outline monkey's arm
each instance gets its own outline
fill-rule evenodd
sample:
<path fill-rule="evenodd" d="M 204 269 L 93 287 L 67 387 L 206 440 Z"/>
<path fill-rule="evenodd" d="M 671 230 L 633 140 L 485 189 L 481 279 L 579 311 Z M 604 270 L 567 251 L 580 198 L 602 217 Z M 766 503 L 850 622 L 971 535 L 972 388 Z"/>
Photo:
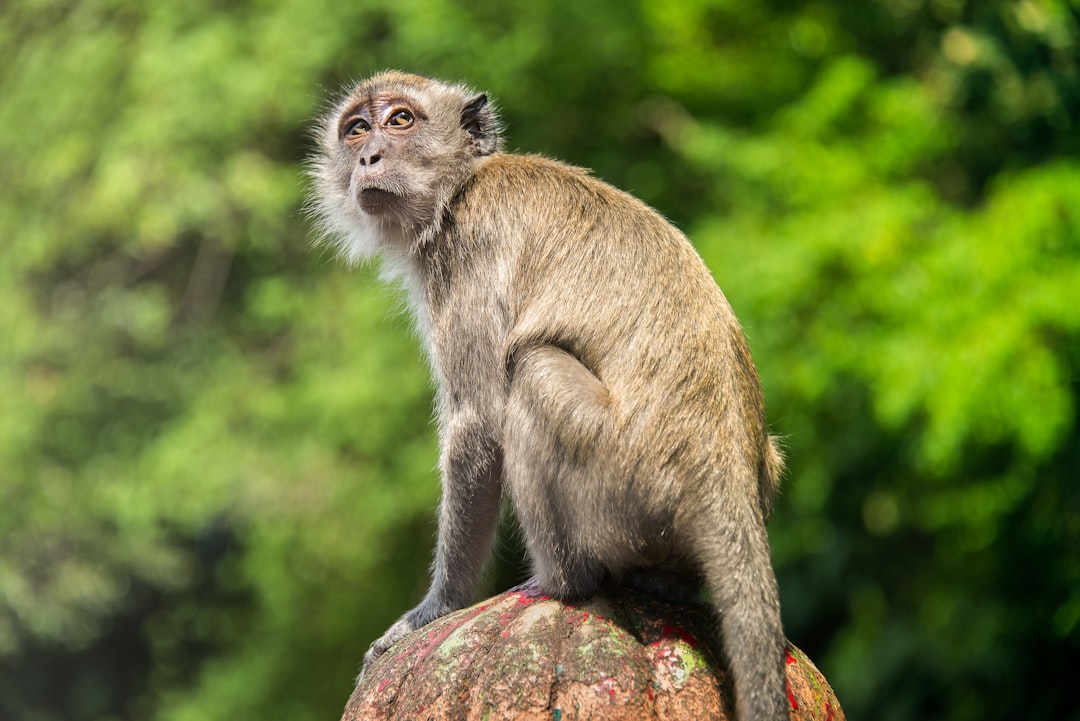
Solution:
<path fill-rule="evenodd" d="M 364 658 L 364 669 L 403 636 L 441 616 L 468 605 L 478 578 L 488 557 L 497 525 L 501 496 L 502 452 L 489 424 L 471 410 L 458 410 L 442 423 L 441 465 L 443 494 L 440 510 L 438 540 L 430 589 L 421 603 L 405 614 L 371 645 Z"/>

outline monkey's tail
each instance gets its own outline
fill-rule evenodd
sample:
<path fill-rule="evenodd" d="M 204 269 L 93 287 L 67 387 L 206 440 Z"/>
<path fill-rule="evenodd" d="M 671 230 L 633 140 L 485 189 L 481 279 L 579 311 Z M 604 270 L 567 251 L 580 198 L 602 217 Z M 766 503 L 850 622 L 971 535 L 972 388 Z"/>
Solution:
<path fill-rule="evenodd" d="M 739 512 L 726 503 L 723 521 L 699 536 L 706 547 L 699 549 L 705 581 L 719 615 L 723 648 L 735 688 L 737 718 L 741 721 L 786 721 L 789 717 L 786 687 L 785 660 L 786 643 L 782 627 L 777 584 L 772 567 L 764 520 L 748 502 Z M 734 519 L 733 512 L 743 517 Z"/>

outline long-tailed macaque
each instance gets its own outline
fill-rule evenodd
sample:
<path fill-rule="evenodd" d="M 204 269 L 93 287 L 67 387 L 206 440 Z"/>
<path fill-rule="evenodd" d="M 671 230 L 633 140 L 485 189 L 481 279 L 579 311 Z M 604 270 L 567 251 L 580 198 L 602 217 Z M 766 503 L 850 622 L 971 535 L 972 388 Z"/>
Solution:
<path fill-rule="evenodd" d="M 405 634 L 471 602 L 473 589 L 490 550 L 504 492 L 517 513 L 540 588 L 562 599 L 587 597 L 605 583 L 625 583 L 674 596 L 703 585 L 717 610 L 722 647 L 735 684 L 737 714 L 742 721 L 787 720 L 784 662 L 785 642 L 766 529 L 783 463 L 767 427 L 762 390 L 740 326 L 721 291 L 687 238 L 644 203 L 576 168 L 538 156 L 501 153 L 500 124 L 486 96 L 462 86 L 389 71 L 357 84 L 323 120 L 311 168 L 314 187 L 311 209 L 325 234 L 349 263 L 379 253 L 386 273 L 404 285 L 437 382 L 437 417 L 441 443 L 442 498 L 437 546 L 428 595 L 371 645 L 364 668 Z"/>

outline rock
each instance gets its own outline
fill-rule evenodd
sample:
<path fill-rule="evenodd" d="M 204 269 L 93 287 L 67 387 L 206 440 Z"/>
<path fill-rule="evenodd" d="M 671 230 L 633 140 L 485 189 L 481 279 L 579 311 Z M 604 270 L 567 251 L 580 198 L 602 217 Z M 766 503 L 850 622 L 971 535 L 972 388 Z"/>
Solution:
<path fill-rule="evenodd" d="M 403 639 L 373 664 L 349 699 L 341 721 L 395 720 L 415 721 L 451 719 L 470 721 L 563 721 L 734 720 L 732 686 L 709 641 L 715 625 L 707 607 L 667 603 L 628 589 L 609 589 L 581 603 L 562 603 L 526 585 L 439 619 Z M 789 644 L 787 660 L 788 694 L 792 720 L 842 721 L 845 715 L 824 677 L 801 651 Z"/>

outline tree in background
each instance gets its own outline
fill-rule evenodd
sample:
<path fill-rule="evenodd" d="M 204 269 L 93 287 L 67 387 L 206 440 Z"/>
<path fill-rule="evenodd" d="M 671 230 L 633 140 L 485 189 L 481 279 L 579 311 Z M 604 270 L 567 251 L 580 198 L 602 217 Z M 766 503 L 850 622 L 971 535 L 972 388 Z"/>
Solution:
<path fill-rule="evenodd" d="M 367 272 L 349 273 L 311 249 L 302 204 L 308 125 L 333 89 L 378 68 L 399 67 L 483 86 L 502 106 L 513 148 L 547 153 L 584 166 L 651 203 L 690 233 L 743 321 L 763 377 L 775 430 L 786 436 L 791 468 L 771 531 L 789 635 L 819 663 L 852 718 L 1080 718 L 1069 691 L 1080 639 L 1080 434 L 1077 426 L 1080 356 L 1080 8 L 1074 0 L 817 0 L 701 0 L 672 3 L 404 0 L 398 2 L 152 3 L 103 1 L 10 3 L 0 8 L 0 718 L 17 719 L 334 718 L 367 642 L 423 592 L 438 494 L 426 372 L 392 295 Z M 515 576 L 520 553 L 508 539 L 493 588 Z"/>

